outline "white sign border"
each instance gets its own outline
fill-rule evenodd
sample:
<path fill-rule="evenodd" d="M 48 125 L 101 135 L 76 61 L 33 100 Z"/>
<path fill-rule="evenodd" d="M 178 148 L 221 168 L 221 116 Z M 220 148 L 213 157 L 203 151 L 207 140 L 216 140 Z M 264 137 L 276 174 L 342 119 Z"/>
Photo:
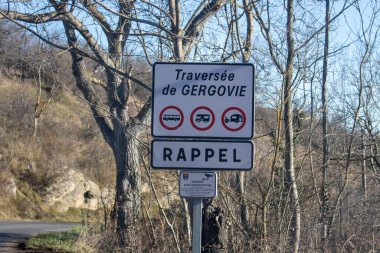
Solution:
<path fill-rule="evenodd" d="M 183 170 L 185 169 L 189 171 L 199 171 L 203 170 L 216 171 L 249 171 L 253 169 L 254 167 L 255 150 L 255 146 L 253 142 L 249 140 L 232 140 L 224 141 L 220 140 L 202 139 L 197 139 L 193 140 L 189 139 L 180 139 L 182 140 L 176 139 L 177 140 L 171 139 L 155 139 L 151 141 L 151 146 L 150 155 L 151 157 L 150 162 L 151 168 L 155 169 L 156 170 Z M 247 143 L 251 144 L 252 149 L 251 156 L 251 163 L 250 168 L 246 169 L 247 168 L 211 168 L 207 167 L 187 168 L 180 168 L 177 166 L 168 167 L 154 166 L 153 143 L 156 142 L 191 142 L 198 143 L 206 142 L 233 143 Z"/>
<path fill-rule="evenodd" d="M 188 62 L 184 63 L 164 62 L 156 62 L 153 64 L 152 93 L 152 100 L 151 107 L 152 105 L 151 122 L 151 136 L 158 138 L 182 138 L 186 139 L 190 138 L 199 139 L 219 139 L 242 140 L 252 139 L 254 135 L 254 131 L 255 125 L 254 126 L 255 114 L 255 73 L 256 73 L 254 65 L 251 63 L 206 63 Z M 251 126 L 252 124 L 251 135 L 248 137 L 238 137 L 216 136 L 204 136 L 190 135 L 192 136 L 186 135 L 181 136 L 159 135 L 154 135 L 154 128 L 155 124 L 159 124 L 159 122 L 155 123 L 153 119 L 154 111 L 154 102 L 155 96 L 154 92 L 155 88 L 155 66 L 160 64 L 164 65 L 200 65 L 198 66 L 206 65 L 210 65 L 221 66 L 225 65 L 230 66 L 236 65 L 237 66 L 252 66 L 253 71 L 252 80 L 253 87 L 252 88 L 252 119 Z"/>

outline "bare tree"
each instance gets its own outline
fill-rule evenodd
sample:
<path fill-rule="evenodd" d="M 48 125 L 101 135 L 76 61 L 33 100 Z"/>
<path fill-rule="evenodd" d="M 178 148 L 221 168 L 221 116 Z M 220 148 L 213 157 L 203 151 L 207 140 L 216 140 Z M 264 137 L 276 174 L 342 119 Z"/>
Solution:
<path fill-rule="evenodd" d="M 239 18 L 236 11 L 234 12 L 234 16 L 233 16 L 236 21 L 236 36 L 238 43 L 238 48 L 239 48 L 242 60 L 241 59 L 242 63 L 248 63 L 251 58 L 253 34 L 253 24 L 254 20 L 253 17 L 252 8 L 249 4 L 247 0 L 243 0 L 243 11 L 246 21 L 246 29 L 244 42 L 242 36 L 239 30 Z M 249 213 L 246 198 L 245 200 L 246 190 L 246 172 L 236 172 L 236 179 L 237 191 L 240 196 L 239 200 L 240 204 L 240 215 L 241 221 L 247 231 L 249 228 Z M 237 4 L 235 0 L 235 10 Z"/>
<path fill-rule="evenodd" d="M 115 211 L 120 245 L 124 248 L 128 245 L 133 245 L 141 200 L 140 191 L 141 184 L 140 159 L 138 152 L 139 136 L 146 128 L 147 120 L 150 116 L 150 98 L 146 99 L 145 104 L 137 114 L 132 116 L 128 110 L 128 104 L 132 83 L 140 85 L 150 92 L 150 85 L 140 80 L 127 70 L 129 63 L 128 56 L 133 48 L 137 48 L 141 52 L 147 52 L 148 48 L 144 37 L 160 38 L 169 50 L 173 48 L 172 57 L 177 61 L 184 61 L 196 43 L 203 26 L 227 1 L 217 0 L 199 4 L 183 29 L 182 24 L 180 1 L 169 1 L 168 5 L 152 1 L 118 1 L 107 3 L 95 0 L 81 1 L 59 1 L 51 0 L 45 3 L 9 1 L 6 9 L 0 9 L 0 18 L 8 19 L 38 37 L 43 41 L 62 50 L 68 50 L 71 54 L 73 74 L 76 80 L 76 84 L 90 108 L 104 139 L 112 149 L 116 163 L 116 192 Z M 39 27 L 59 22 L 63 27 L 67 43 L 58 43 L 49 39 L 49 27 L 40 30 Z M 90 59 L 103 68 L 104 78 L 96 78 L 93 70 L 86 65 L 86 59 Z M 138 43 L 133 38 L 141 39 Z M 147 18 L 155 17 L 153 21 Z M 143 19 L 138 16 L 145 15 Z M 91 28 L 94 23 L 96 28 Z M 104 37 L 106 42 L 101 41 Z"/>
<path fill-rule="evenodd" d="M 270 24 L 266 24 L 256 4 L 254 4 L 256 18 L 260 26 L 264 36 L 267 42 L 271 58 L 273 62 L 282 76 L 282 96 L 281 101 L 283 105 L 285 140 L 284 157 L 285 171 L 285 185 L 291 197 L 292 207 L 291 206 L 292 211 L 290 227 L 290 245 L 293 252 L 298 252 L 300 243 L 301 215 L 300 205 L 295 172 L 294 163 L 294 142 L 293 119 L 293 112 L 292 103 L 294 86 L 293 85 L 293 70 L 295 54 L 294 35 L 293 25 L 294 23 L 294 3 L 292 0 L 288 0 L 286 3 L 286 40 L 286 48 L 287 54 L 285 58 L 285 65 L 281 64 L 279 59 L 274 51 L 274 46 L 271 35 Z M 282 127 L 279 123 L 278 128 Z"/>
<path fill-rule="evenodd" d="M 327 241 L 327 234 L 328 226 L 327 222 L 329 213 L 329 198 L 327 177 L 328 175 L 329 148 L 328 135 L 328 128 L 327 130 L 328 123 L 327 119 L 328 115 L 327 100 L 328 95 L 327 90 L 328 59 L 329 49 L 330 8 L 330 0 L 325 0 L 325 28 L 324 49 L 323 58 L 322 81 L 322 110 L 323 146 L 323 161 L 322 176 L 321 199 L 321 214 L 322 232 L 321 236 L 322 240 L 321 246 L 324 253 L 326 251 Z"/>
<path fill-rule="evenodd" d="M 380 10 L 377 2 L 372 3 L 363 6 L 359 1 L 354 5 L 358 14 L 358 20 L 359 26 L 356 31 L 352 26 L 351 28 L 357 39 L 358 47 L 358 51 L 355 58 L 353 66 L 344 66 L 349 70 L 344 73 L 350 75 L 349 81 L 356 92 L 351 96 L 347 94 L 347 99 L 344 105 L 349 111 L 345 120 L 348 133 L 342 160 L 339 164 L 343 169 L 342 177 L 338 184 L 336 197 L 332 203 L 327 225 L 327 236 L 333 236 L 333 231 L 335 227 L 339 216 L 340 216 L 344 199 L 346 193 L 353 183 L 351 176 L 356 167 L 363 168 L 363 161 L 356 159 L 358 149 L 363 152 L 362 143 L 362 136 L 363 130 L 360 125 L 366 122 L 367 118 L 362 114 L 368 115 L 366 111 L 366 103 L 369 102 L 366 98 L 366 91 L 372 87 L 366 84 L 371 83 L 371 71 L 367 74 L 367 70 L 371 68 L 371 64 L 376 56 L 373 55 L 378 41 L 380 29 L 377 24 L 377 16 Z M 370 6 L 371 11 L 369 17 L 364 19 L 363 8 Z M 334 245 L 329 246 L 334 250 Z M 362 157 L 362 153 L 358 156 Z"/>

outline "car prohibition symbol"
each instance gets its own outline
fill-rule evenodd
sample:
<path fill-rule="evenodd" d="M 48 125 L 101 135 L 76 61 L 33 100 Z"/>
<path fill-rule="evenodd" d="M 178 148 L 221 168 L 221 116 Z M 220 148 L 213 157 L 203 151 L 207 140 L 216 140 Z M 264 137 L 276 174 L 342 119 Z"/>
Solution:
<path fill-rule="evenodd" d="M 238 123 L 243 121 L 243 116 L 239 114 L 233 114 L 229 117 L 231 118 L 225 117 L 224 121 L 226 122 L 224 123 L 233 122 Z"/>

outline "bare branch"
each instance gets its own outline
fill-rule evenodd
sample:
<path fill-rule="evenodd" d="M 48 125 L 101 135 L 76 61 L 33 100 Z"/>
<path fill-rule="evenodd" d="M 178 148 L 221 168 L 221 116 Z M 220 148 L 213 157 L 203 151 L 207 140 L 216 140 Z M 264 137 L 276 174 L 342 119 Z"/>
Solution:
<path fill-rule="evenodd" d="M 270 31 L 270 21 L 268 21 L 268 25 L 266 25 L 258 9 L 257 8 L 255 1 L 252 1 L 252 5 L 255 11 L 255 18 L 259 24 L 262 32 L 267 41 L 271 58 L 272 60 L 275 64 L 280 73 L 283 74 L 285 73 L 284 67 L 280 64 L 278 57 L 275 55 L 274 51 L 274 47 L 271 36 Z"/>
<path fill-rule="evenodd" d="M 110 25 L 104 16 L 96 7 L 93 1 L 91 0 L 86 0 L 82 2 L 84 3 L 83 4 L 89 12 L 91 16 L 95 18 L 98 21 L 102 28 L 105 34 L 109 34 L 108 33 L 113 31 Z"/>
<path fill-rule="evenodd" d="M 189 24 L 185 25 L 186 29 L 183 32 L 185 40 L 183 42 L 183 47 L 185 52 L 188 53 L 190 50 L 192 46 L 195 41 L 195 38 L 199 37 L 201 31 L 206 21 L 209 19 L 227 3 L 227 0 L 213 0 L 202 9 L 197 16 L 190 20 Z"/>
<path fill-rule="evenodd" d="M 57 11 L 48 13 L 40 14 L 34 14 L 21 13 L 13 11 L 7 11 L 0 9 L 0 13 L 2 17 L 0 17 L 0 19 L 4 18 L 22 21 L 22 22 L 34 24 L 41 24 L 54 21 L 58 21 L 62 20 L 63 14 L 62 12 Z"/>

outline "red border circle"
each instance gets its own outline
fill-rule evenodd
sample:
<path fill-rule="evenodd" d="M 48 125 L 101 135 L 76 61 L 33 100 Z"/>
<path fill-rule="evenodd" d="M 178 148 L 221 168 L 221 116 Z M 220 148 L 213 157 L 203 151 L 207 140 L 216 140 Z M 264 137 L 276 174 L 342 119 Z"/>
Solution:
<path fill-rule="evenodd" d="M 246 116 L 243 110 L 237 107 L 231 107 L 227 109 L 223 112 L 221 119 L 223 125 L 227 130 L 232 131 L 237 131 L 241 129 L 245 126 L 246 122 Z M 236 128 L 231 128 L 227 126 L 224 120 L 226 114 L 231 110 L 235 110 L 239 111 L 242 115 L 243 119 L 242 124 L 240 127 Z"/>
<path fill-rule="evenodd" d="M 215 116 L 212 110 L 209 108 L 205 106 L 201 106 L 196 108 L 192 111 L 190 118 L 191 125 L 196 129 L 200 131 L 205 131 L 211 128 L 214 124 L 215 120 Z M 211 115 L 212 120 L 211 121 L 210 125 L 204 128 L 201 128 L 195 125 L 195 123 L 193 121 L 193 117 L 196 111 L 200 110 L 203 109 L 209 111 Z"/>
<path fill-rule="evenodd" d="M 175 130 L 177 129 L 183 124 L 184 118 L 183 112 L 177 107 L 175 106 L 168 106 L 161 110 L 159 117 L 160 123 L 162 127 L 168 130 Z M 165 125 L 162 119 L 163 113 L 169 109 L 173 109 L 177 110 L 180 114 L 181 118 L 179 124 L 177 126 L 173 127 L 169 127 Z"/>

